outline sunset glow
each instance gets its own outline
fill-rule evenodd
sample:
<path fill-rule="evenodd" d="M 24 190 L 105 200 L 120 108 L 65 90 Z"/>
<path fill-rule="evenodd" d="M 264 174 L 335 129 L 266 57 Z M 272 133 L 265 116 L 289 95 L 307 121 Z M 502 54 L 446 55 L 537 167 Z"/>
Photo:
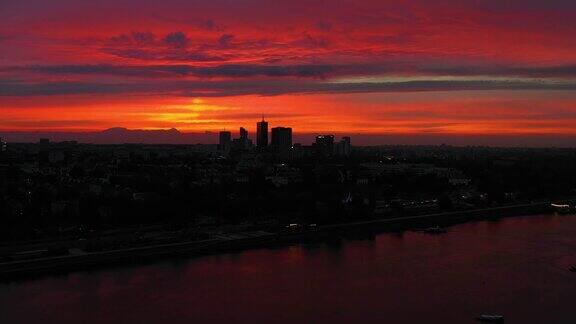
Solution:
<path fill-rule="evenodd" d="M 3 0 L 0 4 L 0 129 L 4 132 L 78 132 L 99 131 L 114 127 L 134 129 L 177 129 L 183 132 L 202 132 L 247 127 L 252 133 L 256 122 L 263 114 L 272 124 L 293 127 L 296 133 L 309 134 L 329 132 L 378 136 L 384 135 L 499 136 L 558 136 L 572 143 L 576 136 L 576 4 L 572 1 L 498 1 L 494 0 L 444 1 L 407 0 L 403 1 L 183 1 L 179 0 L 147 1 Z"/>

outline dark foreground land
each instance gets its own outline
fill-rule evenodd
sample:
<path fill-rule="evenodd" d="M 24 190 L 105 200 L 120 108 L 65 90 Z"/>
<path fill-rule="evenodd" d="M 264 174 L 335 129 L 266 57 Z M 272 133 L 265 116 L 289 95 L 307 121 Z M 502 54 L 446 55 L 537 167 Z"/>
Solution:
<path fill-rule="evenodd" d="M 436 229 L 440 225 L 444 226 L 476 220 L 495 219 L 509 216 L 539 214 L 550 212 L 554 210 L 551 206 L 551 202 L 539 202 L 530 204 L 514 205 L 491 208 L 392 218 L 380 219 L 366 221 L 307 227 L 297 226 L 290 226 L 284 230 L 277 232 L 257 231 L 222 234 L 207 240 L 162 244 L 146 245 L 132 248 L 50 257 L 41 257 L 24 260 L 0 263 L 0 276 L 8 279 L 39 273 L 66 271 L 77 269 L 83 269 L 115 263 L 124 263 L 149 261 L 164 257 L 172 257 L 182 255 L 201 255 L 218 253 L 243 249 L 314 240 L 318 241 L 336 239 L 343 237 L 372 235 L 376 233 L 414 229 L 425 230 L 431 226 Z M 575 205 L 575 200 L 555 201 L 555 203 Z"/>
<path fill-rule="evenodd" d="M 222 150 L 212 145 L 94 145 L 71 142 L 55 143 L 44 142 L 34 144 L 10 143 L 0 154 L 0 260 L 0 273 L 5 275 L 30 273 L 146 259 L 178 254 L 205 254 L 226 250 L 304 240 L 314 240 L 377 231 L 424 227 L 494 217 L 551 212 L 551 203 L 571 202 L 576 193 L 576 149 L 489 148 L 485 147 L 416 146 L 352 147 L 351 151 L 342 152 L 299 146 L 283 152 L 250 148 Z"/>

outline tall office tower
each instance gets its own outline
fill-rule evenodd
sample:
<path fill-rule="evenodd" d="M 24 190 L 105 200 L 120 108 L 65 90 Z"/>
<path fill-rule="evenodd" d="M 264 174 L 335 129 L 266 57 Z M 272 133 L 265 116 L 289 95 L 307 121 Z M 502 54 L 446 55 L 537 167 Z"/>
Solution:
<path fill-rule="evenodd" d="M 231 132 L 229 131 L 221 131 L 219 134 L 219 149 L 221 150 L 225 150 L 229 148 L 231 143 Z"/>
<path fill-rule="evenodd" d="M 247 141 L 248 139 L 248 132 L 245 128 L 241 127 L 240 126 L 239 136 L 240 134 L 240 139 L 243 141 Z"/>
<path fill-rule="evenodd" d="M 1 139 L 3 138 L 0 138 L 0 152 L 2 152 L 6 151 L 7 147 L 7 146 L 6 142 Z"/>
<path fill-rule="evenodd" d="M 50 145 L 50 140 L 47 138 L 40 138 L 38 142 L 39 153 L 38 156 L 39 162 L 43 164 L 48 163 L 49 159 Z"/>
<path fill-rule="evenodd" d="M 268 122 L 266 122 L 262 117 L 262 121 L 258 122 L 257 125 L 257 137 L 256 141 L 257 147 L 262 148 L 267 146 L 268 144 Z"/>
<path fill-rule="evenodd" d="M 248 132 L 245 128 L 241 127 L 240 126 L 239 134 L 239 138 L 235 139 L 233 139 L 232 144 L 233 147 L 237 150 L 243 150 L 248 149 L 252 146 L 252 142 L 248 137 Z"/>
<path fill-rule="evenodd" d="M 292 147 L 292 128 L 286 127 L 276 127 L 271 129 L 271 144 L 276 150 L 281 151 L 286 151 Z"/>
<path fill-rule="evenodd" d="M 316 149 L 317 153 L 323 156 L 331 156 L 334 152 L 334 135 L 320 135 L 316 137 L 316 139 L 314 145 Z"/>
<path fill-rule="evenodd" d="M 341 142 L 343 142 L 344 148 L 344 155 L 349 156 L 351 152 L 351 138 L 348 136 L 346 136 L 342 138 Z"/>

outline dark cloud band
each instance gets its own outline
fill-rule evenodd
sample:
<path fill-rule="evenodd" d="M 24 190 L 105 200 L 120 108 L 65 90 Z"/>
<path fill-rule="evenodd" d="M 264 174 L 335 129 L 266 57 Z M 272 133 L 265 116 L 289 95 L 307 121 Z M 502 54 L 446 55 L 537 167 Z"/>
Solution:
<path fill-rule="evenodd" d="M 375 76 L 477 76 L 514 77 L 541 78 L 576 78 L 576 64 L 553 66 L 519 66 L 485 65 L 415 64 L 408 62 L 381 62 L 383 63 L 347 65 L 319 64 L 284 65 L 236 64 L 228 64 L 204 67 L 183 64 L 177 65 L 111 65 L 107 64 L 93 65 L 37 65 L 8 67 L 0 68 L 0 72 L 22 72 L 52 75 L 97 75 L 124 76 L 144 78 L 153 78 L 164 77 L 168 78 L 189 77 L 211 78 L 216 77 L 235 78 L 268 77 L 327 78 L 336 77 Z M 208 58 L 199 56 L 193 59 L 213 61 L 219 59 L 212 57 Z"/>
<path fill-rule="evenodd" d="M 490 90 L 576 90 L 576 83 L 554 83 L 534 81 L 456 81 L 441 81 L 437 80 L 394 82 L 350 82 L 338 83 L 321 81 L 277 80 L 260 81 L 256 80 L 236 81 L 170 81 L 122 83 L 70 82 L 52 82 L 36 83 L 7 81 L 0 81 L 0 96 L 31 96 L 54 95 L 93 94 L 168 94 L 182 96 L 220 97 L 242 95 L 258 95 L 267 96 L 304 93 L 312 94 L 329 93 L 359 93 L 382 92 L 411 92 L 436 91 Z"/>

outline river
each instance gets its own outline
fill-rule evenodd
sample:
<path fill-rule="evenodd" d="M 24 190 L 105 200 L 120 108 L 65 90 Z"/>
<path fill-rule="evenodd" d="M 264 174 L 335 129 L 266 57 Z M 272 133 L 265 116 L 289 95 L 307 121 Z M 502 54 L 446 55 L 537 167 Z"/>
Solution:
<path fill-rule="evenodd" d="M 0 323 L 56 323 L 60 324 L 121 323 L 455 323 L 475 323 L 475 317 L 482 313 L 496 313 L 504 315 L 507 323 L 576 323 L 576 274 L 566 269 L 576 263 L 576 216 L 538 215 L 467 223 L 449 227 L 447 234 L 431 235 L 417 232 L 383 233 L 370 238 L 247 250 L 242 252 L 182 259 L 145 264 L 75 272 L 0 283 Z"/>

